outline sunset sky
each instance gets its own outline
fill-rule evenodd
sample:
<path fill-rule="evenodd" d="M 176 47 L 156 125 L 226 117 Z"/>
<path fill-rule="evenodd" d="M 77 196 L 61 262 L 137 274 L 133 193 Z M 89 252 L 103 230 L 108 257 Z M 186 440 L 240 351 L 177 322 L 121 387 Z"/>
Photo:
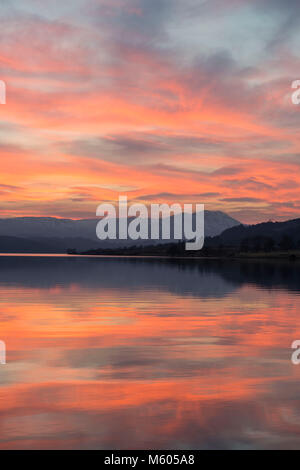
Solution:
<path fill-rule="evenodd" d="M 130 201 L 149 203 L 155 202 L 204 203 L 209 210 L 221 210 L 246 223 L 294 218 L 300 217 L 300 107 L 291 103 L 292 82 L 300 77 L 300 0 L 42 0 L 0 0 L 0 77 L 7 85 L 7 105 L 0 105 L 0 217 L 31 216 L 51 216 L 71 218 L 94 218 L 99 203 L 118 200 L 119 194 L 127 195 Z"/>

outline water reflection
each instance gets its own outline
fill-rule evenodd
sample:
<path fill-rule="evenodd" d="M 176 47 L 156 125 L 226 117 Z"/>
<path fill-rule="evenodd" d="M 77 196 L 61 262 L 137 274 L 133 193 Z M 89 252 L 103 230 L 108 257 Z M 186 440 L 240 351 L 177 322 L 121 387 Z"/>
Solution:
<path fill-rule="evenodd" d="M 7 365 L 0 367 L 0 448 L 102 448 L 106 449 L 167 448 L 300 448 L 300 368 L 291 364 L 291 341 L 300 338 L 299 312 L 300 308 L 300 265 L 292 262 L 260 262 L 182 261 L 154 259 L 3 257 L 0 261 L 0 338 L 7 344 Z"/>

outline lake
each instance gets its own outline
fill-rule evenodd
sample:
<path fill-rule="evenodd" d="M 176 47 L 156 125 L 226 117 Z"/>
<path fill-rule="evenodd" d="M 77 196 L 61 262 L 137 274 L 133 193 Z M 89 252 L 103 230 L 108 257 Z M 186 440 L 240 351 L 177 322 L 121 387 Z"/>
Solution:
<path fill-rule="evenodd" d="M 181 260 L 103 257 L 85 257 L 0 256 L 0 340 L 6 341 L 7 363 L 0 366 L 0 449 L 300 449 L 300 367 L 291 363 L 291 343 L 300 337 L 300 266 L 298 262 L 251 261 Z"/>

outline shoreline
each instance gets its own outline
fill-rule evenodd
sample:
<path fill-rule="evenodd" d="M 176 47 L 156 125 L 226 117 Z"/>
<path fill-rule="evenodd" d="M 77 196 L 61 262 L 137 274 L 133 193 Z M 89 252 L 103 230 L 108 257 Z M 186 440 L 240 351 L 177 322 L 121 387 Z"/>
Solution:
<path fill-rule="evenodd" d="M 248 253 L 234 254 L 226 256 L 192 256 L 194 255 L 186 256 L 174 256 L 163 254 L 162 255 L 156 254 L 125 254 L 120 253 L 100 254 L 77 253 L 72 254 L 64 253 L 0 253 L 0 257 L 32 257 L 55 258 L 120 258 L 143 259 L 148 259 L 189 260 L 216 260 L 223 261 L 264 260 L 282 260 L 294 262 L 300 262 L 300 251 L 292 251 L 290 252 L 266 253 Z"/>

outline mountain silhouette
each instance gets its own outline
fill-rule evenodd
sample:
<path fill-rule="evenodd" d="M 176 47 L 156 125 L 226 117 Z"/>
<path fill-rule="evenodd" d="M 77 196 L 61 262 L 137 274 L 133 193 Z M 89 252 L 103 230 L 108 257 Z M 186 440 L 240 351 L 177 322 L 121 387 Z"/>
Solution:
<path fill-rule="evenodd" d="M 16 218 L 0 219 L 0 252 L 7 253 L 64 253 L 67 251 L 75 250 L 80 252 L 93 249 L 113 249 L 118 247 L 138 245 L 142 246 L 154 244 L 153 240 L 110 240 L 100 241 L 96 235 L 96 226 L 100 219 L 85 219 L 79 220 L 65 219 L 61 219 L 50 217 L 18 217 Z M 220 211 L 205 211 L 205 234 L 212 237 L 220 234 L 225 230 L 234 226 L 239 225 L 239 222 L 228 215 Z M 169 243 L 175 241 L 171 231 L 171 240 L 158 240 L 157 243 Z M 173 217 L 171 217 L 171 228 L 173 225 Z"/>

